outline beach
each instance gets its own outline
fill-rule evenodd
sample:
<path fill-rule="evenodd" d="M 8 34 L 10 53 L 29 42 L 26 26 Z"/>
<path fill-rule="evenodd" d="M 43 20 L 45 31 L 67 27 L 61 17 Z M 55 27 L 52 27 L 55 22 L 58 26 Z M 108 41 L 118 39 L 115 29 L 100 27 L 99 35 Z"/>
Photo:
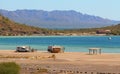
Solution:
<path fill-rule="evenodd" d="M 50 53 L 46 51 L 29 52 L 16 52 L 13 50 L 0 50 L 0 62 L 15 62 L 21 66 L 21 74 L 35 74 L 38 70 L 43 69 L 47 69 L 47 73 L 50 74 L 54 74 L 58 73 L 65 74 L 63 73 L 70 74 L 68 73 L 77 74 L 87 74 L 96 73 L 94 74 L 101 73 L 120 73 L 120 54 L 118 53 L 106 53 L 90 55 L 89 54 L 88 52 L 69 52 L 59 53 Z M 52 58 L 52 55 L 54 54 L 55 56 L 55 58 Z"/>

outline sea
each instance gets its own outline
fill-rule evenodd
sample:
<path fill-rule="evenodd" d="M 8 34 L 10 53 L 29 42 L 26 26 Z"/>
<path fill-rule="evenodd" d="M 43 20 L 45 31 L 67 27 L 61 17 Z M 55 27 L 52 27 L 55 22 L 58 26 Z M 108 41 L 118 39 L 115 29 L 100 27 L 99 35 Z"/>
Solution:
<path fill-rule="evenodd" d="M 16 47 L 21 46 L 30 46 L 30 47 L 38 50 L 39 51 L 47 51 L 48 46 L 53 45 L 57 45 L 64 46 L 65 48 L 65 52 L 88 52 L 88 49 L 91 48 L 101 48 L 102 50 L 102 52 L 107 53 L 120 53 L 120 36 L 0 36 L 0 50 L 16 50 Z"/>

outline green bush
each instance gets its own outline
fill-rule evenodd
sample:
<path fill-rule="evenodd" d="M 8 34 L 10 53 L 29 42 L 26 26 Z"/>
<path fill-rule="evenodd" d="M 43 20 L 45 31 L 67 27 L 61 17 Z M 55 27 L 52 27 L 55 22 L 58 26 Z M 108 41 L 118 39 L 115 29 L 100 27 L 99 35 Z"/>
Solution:
<path fill-rule="evenodd" d="M 20 66 L 13 62 L 2 62 L 4 63 L 0 63 L 0 74 L 19 74 L 20 67 L 18 67 Z"/>

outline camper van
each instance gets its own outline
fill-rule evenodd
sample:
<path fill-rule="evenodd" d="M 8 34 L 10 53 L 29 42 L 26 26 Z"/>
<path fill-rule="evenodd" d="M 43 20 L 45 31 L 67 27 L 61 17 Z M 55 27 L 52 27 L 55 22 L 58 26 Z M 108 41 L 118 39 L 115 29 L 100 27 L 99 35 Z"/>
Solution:
<path fill-rule="evenodd" d="M 63 53 L 65 49 L 65 48 L 61 46 L 57 46 L 55 45 L 53 46 L 48 46 L 48 52 L 55 53 Z"/>

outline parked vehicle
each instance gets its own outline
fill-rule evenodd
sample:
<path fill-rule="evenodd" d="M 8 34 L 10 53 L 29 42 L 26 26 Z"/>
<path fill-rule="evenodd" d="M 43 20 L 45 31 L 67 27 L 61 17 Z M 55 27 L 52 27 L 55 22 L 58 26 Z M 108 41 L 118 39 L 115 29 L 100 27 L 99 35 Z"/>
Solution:
<path fill-rule="evenodd" d="M 20 46 L 16 48 L 16 52 L 32 52 L 37 51 L 29 46 Z"/>
<path fill-rule="evenodd" d="M 48 46 L 48 51 L 52 53 L 63 53 L 65 49 L 65 48 L 61 46 L 57 46 L 55 45 L 53 46 Z"/>

